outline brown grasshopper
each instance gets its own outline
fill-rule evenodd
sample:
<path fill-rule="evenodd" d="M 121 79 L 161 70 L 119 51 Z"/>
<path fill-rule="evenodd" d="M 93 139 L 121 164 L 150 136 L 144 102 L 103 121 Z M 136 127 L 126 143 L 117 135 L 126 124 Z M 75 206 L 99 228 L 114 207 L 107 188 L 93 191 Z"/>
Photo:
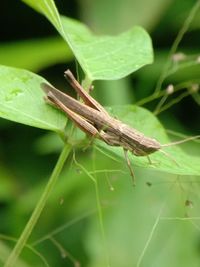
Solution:
<path fill-rule="evenodd" d="M 45 99 L 49 102 L 57 107 L 66 113 L 71 120 L 82 130 L 87 134 L 93 137 L 98 138 L 102 140 L 109 145 L 114 146 L 118 146 L 123 147 L 125 154 L 126 159 L 132 176 L 134 176 L 130 164 L 127 154 L 127 150 L 131 152 L 137 156 L 146 156 L 159 150 L 161 150 L 162 147 L 180 143 L 187 141 L 185 140 L 175 142 L 168 144 L 162 145 L 156 140 L 146 136 L 140 132 L 117 119 L 111 117 L 105 109 L 93 98 L 87 93 L 74 77 L 70 70 L 67 70 L 64 75 L 80 97 L 81 97 L 84 102 L 84 104 L 66 94 L 47 84 L 43 83 L 41 88 L 45 91 L 46 95 Z M 198 137 L 197 136 L 186 139 L 191 140 Z M 167 152 L 161 151 L 165 153 Z"/>

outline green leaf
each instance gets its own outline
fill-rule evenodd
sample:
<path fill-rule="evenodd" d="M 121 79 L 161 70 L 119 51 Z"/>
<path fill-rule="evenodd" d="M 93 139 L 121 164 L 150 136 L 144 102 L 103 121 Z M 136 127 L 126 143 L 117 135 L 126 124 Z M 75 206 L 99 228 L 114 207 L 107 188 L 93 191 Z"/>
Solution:
<path fill-rule="evenodd" d="M 0 66 L 0 116 L 3 118 L 28 125 L 44 129 L 55 131 L 62 134 L 66 123 L 66 116 L 60 112 L 49 105 L 46 104 L 43 98 L 44 94 L 40 86 L 42 82 L 47 82 L 46 80 L 39 76 L 28 71 L 4 66 Z"/>
<path fill-rule="evenodd" d="M 14 67 L 27 69 L 36 72 L 44 68 L 54 64 L 61 63 L 65 63 L 73 58 L 71 51 L 67 46 L 65 42 L 59 37 L 47 37 L 49 38 L 26 40 L 9 43 L 3 44 L 0 45 L 0 64 Z"/>
<path fill-rule="evenodd" d="M 50 4 L 47 9 L 42 0 L 36 2 L 26 0 L 25 2 L 44 14 L 56 28 L 66 41 L 73 52 L 77 60 L 88 77 L 91 81 L 99 79 L 110 80 L 119 79 L 137 70 L 143 66 L 152 63 L 153 59 L 153 55 L 151 39 L 145 30 L 138 26 L 133 27 L 128 31 L 116 36 L 99 36 L 95 35 L 83 24 L 75 20 L 63 16 L 58 20 L 58 14 L 55 10 L 55 6 L 52 7 L 52 12 L 50 12 Z M 53 21 L 51 13 L 56 13 L 55 19 Z"/>
<path fill-rule="evenodd" d="M 137 157 L 129 153 L 129 157 L 131 161 L 133 166 L 142 167 L 179 175 L 200 175 L 200 170 L 199 157 L 194 156 L 186 154 L 179 146 L 174 146 L 161 148 L 168 154 L 168 156 L 159 151 L 154 153 L 149 156 L 153 164 L 150 164 L 147 157 Z M 136 129 L 140 131 L 147 136 L 153 138 L 157 139 L 161 144 L 166 144 L 170 142 L 163 127 L 156 117 L 150 112 L 143 108 L 135 106 L 125 105 L 127 106 L 120 106 L 111 108 L 110 110 L 114 116 Z M 100 141 L 97 141 L 97 144 L 106 151 L 124 159 L 125 161 L 123 150 L 122 148 L 114 147 L 109 146 Z M 196 144 L 200 146 L 199 142 Z"/>
<path fill-rule="evenodd" d="M 61 18 L 66 38 L 77 59 L 90 80 L 104 79 L 105 80 L 121 78 L 137 70 L 143 66 L 152 62 L 153 59 L 151 41 L 146 31 L 137 25 L 128 31 L 116 36 L 96 36 L 83 24 L 74 20 L 64 17 Z"/>

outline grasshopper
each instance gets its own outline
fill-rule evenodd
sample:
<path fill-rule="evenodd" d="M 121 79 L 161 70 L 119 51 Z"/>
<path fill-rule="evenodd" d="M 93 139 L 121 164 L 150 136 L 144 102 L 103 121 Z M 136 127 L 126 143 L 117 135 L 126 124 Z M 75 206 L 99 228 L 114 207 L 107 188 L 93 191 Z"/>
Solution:
<path fill-rule="evenodd" d="M 108 112 L 93 98 L 87 93 L 75 78 L 71 72 L 68 69 L 64 74 L 64 75 L 80 97 L 81 97 L 84 103 L 77 100 L 51 86 L 47 84 L 43 83 L 41 86 L 46 94 L 45 98 L 48 103 L 52 104 L 60 109 L 65 112 L 72 121 L 82 130 L 87 134 L 93 137 L 100 139 L 109 145 L 114 146 L 119 146 L 123 148 L 125 153 L 126 160 L 132 176 L 133 178 L 134 176 L 127 153 L 128 151 L 132 152 L 135 156 L 146 156 L 157 151 L 161 150 L 162 147 L 180 143 L 187 141 L 185 140 L 175 142 L 168 144 L 162 145 L 156 140 L 146 136 L 142 133 L 117 119 L 110 116 Z M 200 137 L 200 136 L 192 137 L 186 139 L 191 140 Z M 162 152 L 166 154 L 163 150 Z M 150 162 L 151 163 L 150 159 L 148 158 Z"/>

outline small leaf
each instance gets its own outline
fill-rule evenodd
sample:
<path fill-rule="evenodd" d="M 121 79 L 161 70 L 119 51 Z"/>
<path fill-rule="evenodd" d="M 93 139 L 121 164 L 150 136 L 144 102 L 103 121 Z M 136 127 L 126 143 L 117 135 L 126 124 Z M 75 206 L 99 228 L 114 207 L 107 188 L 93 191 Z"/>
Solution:
<path fill-rule="evenodd" d="M 29 5 L 45 15 L 56 28 L 68 44 L 89 80 L 110 80 L 119 79 L 137 70 L 147 64 L 153 63 L 153 51 L 150 37 L 144 29 L 138 26 L 134 27 L 128 31 L 116 36 L 99 36 L 95 35 L 83 24 L 75 20 L 62 16 L 60 18 L 54 4 L 48 5 L 45 3 L 54 1 L 39 1 L 23 0 Z"/>
<path fill-rule="evenodd" d="M 153 164 L 150 164 L 147 157 L 137 157 L 133 155 L 129 152 L 129 157 L 133 165 L 134 166 L 148 168 L 169 173 L 180 175 L 200 175 L 200 163 L 199 157 L 192 156 L 185 153 L 179 146 L 174 146 L 161 148 L 170 156 L 168 156 L 159 151 L 154 153 L 149 156 Z M 166 144 L 170 142 L 163 127 L 154 115 L 150 112 L 140 107 L 127 105 L 123 106 L 113 107 L 111 110 L 114 116 L 136 129 L 140 131 L 147 136 L 153 138 L 157 139 L 161 144 Z M 114 147 L 109 146 L 100 141 L 97 141 L 98 146 L 125 160 L 123 150 L 122 148 Z"/>
<path fill-rule="evenodd" d="M 143 66 L 152 63 L 153 59 L 153 55 L 151 41 L 146 31 L 137 25 L 128 31 L 116 36 L 96 36 L 90 32 L 90 31 L 86 26 L 79 22 L 62 16 L 61 19 L 65 33 L 66 39 L 80 64 L 90 80 L 97 80 L 101 79 L 108 80 L 121 78 L 137 70 Z"/>
<path fill-rule="evenodd" d="M 46 82 L 47 84 L 47 81 L 41 77 L 28 71 L 4 66 L 0 66 L 0 116 L 3 118 L 28 125 L 44 129 L 55 131 L 61 134 L 62 133 L 66 123 L 66 117 L 65 115 L 49 105 L 46 104 L 44 100 L 44 94 L 41 88 L 41 83 Z"/>

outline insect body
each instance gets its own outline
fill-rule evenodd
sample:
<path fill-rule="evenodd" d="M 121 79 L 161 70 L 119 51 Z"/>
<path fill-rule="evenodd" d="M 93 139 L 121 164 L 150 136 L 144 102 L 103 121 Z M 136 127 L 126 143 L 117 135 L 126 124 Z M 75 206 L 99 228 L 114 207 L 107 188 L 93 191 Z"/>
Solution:
<path fill-rule="evenodd" d="M 46 98 L 49 102 L 53 104 L 65 112 L 77 125 L 80 128 L 88 134 L 92 136 L 96 137 L 104 141 L 109 145 L 114 146 L 120 146 L 127 150 L 131 151 L 134 155 L 139 156 L 145 156 L 150 154 L 160 149 L 161 145 L 154 139 L 147 137 L 140 132 L 133 128 L 110 116 L 106 110 L 94 99 L 87 93 L 75 79 L 71 72 L 68 70 L 64 73 L 70 83 L 83 100 L 86 103 L 82 103 L 66 94 L 47 84 L 42 84 L 42 88 L 46 93 Z"/>

